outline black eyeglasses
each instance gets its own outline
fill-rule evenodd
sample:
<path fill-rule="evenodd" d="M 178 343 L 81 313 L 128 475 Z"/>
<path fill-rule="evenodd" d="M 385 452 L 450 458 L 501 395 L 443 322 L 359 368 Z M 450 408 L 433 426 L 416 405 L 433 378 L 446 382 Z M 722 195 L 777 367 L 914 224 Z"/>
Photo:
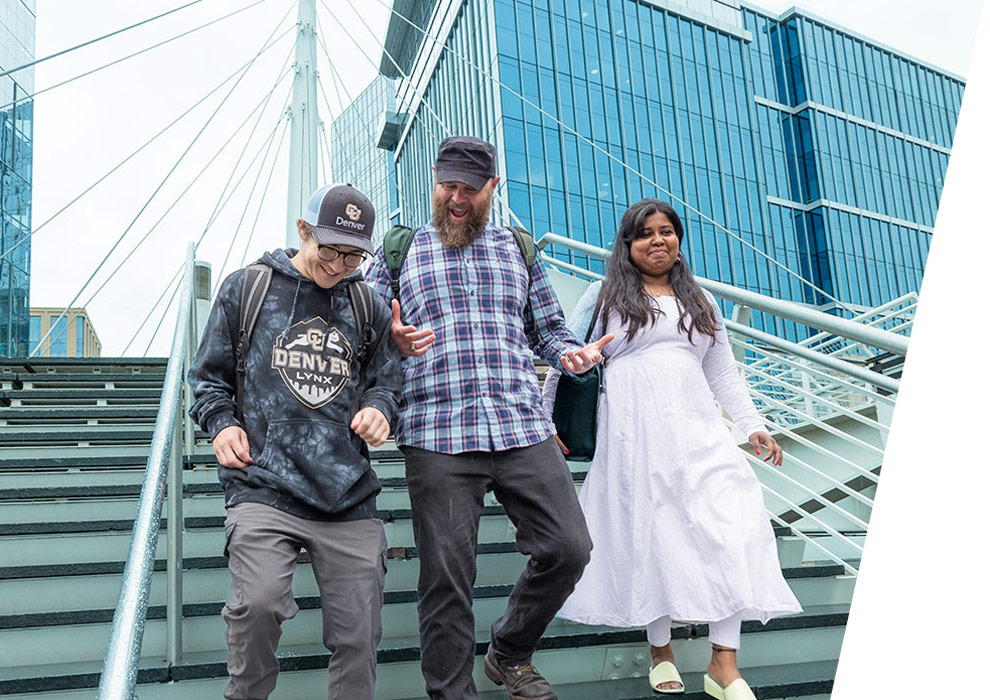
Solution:
<path fill-rule="evenodd" d="M 342 257 L 345 265 L 349 267 L 357 267 L 367 258 L 367 254 L 363 252 L 350 252 L 346 253 L 330 246 L 318 245 L 318 257 L 325 262 L 332 262 Z"/>

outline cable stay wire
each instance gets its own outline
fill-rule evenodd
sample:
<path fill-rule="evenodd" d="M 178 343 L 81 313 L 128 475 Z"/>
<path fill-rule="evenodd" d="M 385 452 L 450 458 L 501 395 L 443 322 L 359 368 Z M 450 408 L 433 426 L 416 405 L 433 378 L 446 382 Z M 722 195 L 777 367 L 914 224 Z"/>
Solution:
<path fill-rule="evenodd" d="M 103 35 L 41 58 L 39 58 L 17 67 L 6 71 L 0 72 L 0 78 L 4 77 L 49 60 L 69 53 L 76 50 L 90 45 L 152 22 L 197 4 L 204 0 L 193 0 L 193 1 L 165 12 Z"/>
<path fill-rule="evenodd" d="M 121 356 L 125 357 L 128 350 L 134 342 L 141 331 L 150 319 L 155 310 L 164 298 L 170 288 L 178 279 L 185 266 L 185 262 L 176 269 L 176 271 L 171 279 L 167 284 L 154 304 L 122 351 Z"/>
<path fill-rule="evenodd" d="M 316 15 L 316 21 L 318 30 L 317 35 L 318 42 L 326 59 L 331 72 L 331 77 L 340 108 L 341 113 L 345 109 L 345 105 L 349 105 L 353 103 L 353 98 L 346 86 L 343 82 L 330 55 L 322 34 L 320 16 Z M 340 94 L 341 88 L 348 99 L 346 104 Z M 325 98 L 326 98 L 326 93 L 321 83 Z M 328 114 L 332 116 L 332 110 Z M 328 110 L 329 108 L 329 99 L 328 101 Z"/>
<path fill-rule="evenodd" d="M 280 116 L 265 143 L 263 156 L 260 162 L 240 216 L 219 271 L 216 276 L 211 298 L 216 292 L 223 277 L 223 273 L 234 247 L 249 206 L 253 199 L 254 192 L 259 181 L 279 127 L 283 120 L 288 124 L 288 115 L 284 108 Z M 197 249 L 209 230 L 213 220 L 211 220 L 196 243 Z M 233 191 L 217 212 L 223 209 L 233 196 Z M 235 187 L 239 186 L 247 172 L 246 170 Z M 286 99 L 287 103 L 291 95 L 291 91 Z M 257 154 L 252 162 L 257 159 Z"/>
<path fill-rule="evenodd" d="M 255 61 L 274 44 L 269 43 L 275 35 L 281 24 L 281 20 L 262 44 L 262 48 L 254 57 L 247 67 L 241 74 L 177 160 L 116 241 L 103 259 L 97 266 L 69 304 L 64 308 L 59 316 L 32 351 L 29 356 L 34 356 L 51 334 L 59 320 L 64 317 L 68 309 L 73 306 L 134 225 L 169 179 L 236 89 Z M 295 26 L 290 26 L 284 34 L 292 30 Z"/>
<path fill-rule="evenodd" d="M 101 284 L 88 298 L 82 305 L 86 308 L 123 267 L 193 187 L 200 178 L 218 158 L 255 113 L 261 108 L 260 118 L 264 113 L 263 105 L 259 104 L 237 128 L 215 154 L 202 168 L 144 235 L 133 247 Z M 248 171 L 260 154 L 260 150 L 247 167 Z M 276 127 L 265 141 L 270 141 L 274 136 L 278 123 Z"/>
<path fill-rule="evenodd" d="M 0 111 L 26 101 L 33 99 L 37 96 L 80 79 L 138 56 L 225 20 L 269 0 L 257 0 L 251 4 L 233 11 L 223 16 L 191 29 L 158 43 L 144 48 L 138 51 L 77 75 L 73 77 L 37 91 L 29 95 L 25 95 L 1 106 Z"/>
<path fill-rule="evenodd" d="M 514 89 L 504 84 L 484 68 L 432 36 L 424 29 L 404 16 L 383 0 L 375 0 L 379 4 L 441 48 L 480 73 L 495 85 L 510 93 L 551 121 L 589 145 L 595 150 L 652 186 L 699 217 L 702 221 L 710 224 L 769 262 L 847 311 L 853 311 L 849 306 L 759 248 L 715 220 L 606 150 L 589 138 L 583 135 L 524 96 Z M 416 95 L 422 104 L 432 112 L 424 93 L 417 91 Z M 399 69 L 408 81 L 408 76 Z M 347 1 L 353 10 L 353 5 Z"/>
<path fill-rule="evenodd" d="M 9 248 L 0 255 L 0 262 L 21 245 L 29 240 L 42 229 L 132 159 L 207 100 L 241 72 L 247 69 L 255 61 L 254 57 L 236 70 L 147 141 L 90 185 L 32 231 L 17 241 Z M 292 28 L 291 26 L 286 32 L 276 38 L 266 50 L 283 38 Z"/>
<path fill-rule="evenodd" d="M 324 158 L 321 158 L 321 163 L 325 162 L 323 182 L 327 183 L 331 177 L 336 177 L 332 169 L 332 162 L 329 139 L 326 133 L 325 126 L 321 123 L 319 135 L 319 139 L 323 147 L 323 154 Z"/>
<path fill-rule="evenodd" d="M 165 319 L 168 315 L 169 310 L 176 301 L 177 294 L 182 284 L 176 284 L 173 290 L 169 301 L 164 308 L 158 323 L 149 340 L 142 355 L 143 357 L 147 357 L 151 347 L 160 330 Z"/>
<path fill-rule="evenodd" d="M 279 84 L 292 72 L 292 68 L 286 69 L 293 52 L 291 48 L 281 68 L 279 76 L 256 110 L 260 107 L 258 118 L 255 122 L 234 165 L 231 169 L 230 175 L 224 187 L 219 196 L 213 211 L 208 219 L 205 227 L 197 242 L 197 249 L 206 232 L 216 219 L 220 205 L 235 174 L 264 115 L 265 111 Z M 281 109 L 273 132 L 285 114 L 285 111 L 291 97 L 291 90 L 289 90 Z M 272 134 L 268 139 L 274 138 Z"/>
<path fill-rule="evenodd" d="M 276 156 L 272 161 L 267 180 L 261 196 L 258 201 L 258 207 L 257 212 L 253 220 L 252 227 L 243 252 L 239 267 L 244 267 L 248 251 L 252 242 L 257 224 L 260 218 L 260 213 L 267 196 L 268 189 L 278 160 Z M 289 121 L 285 120 L 283 124 L 283 128 L 276 151 L 276 154 L 281 152 L 285 137 L 288 132 Z"/>
<path fill-rule="evenodd" d="M 371 35 L 377 44 L 399 72 L 408 81 L 409 77 L 402 69 L 367 24 L 360 13 L 356 10 L 351 2 L 347 0 L 350 7 L 355 12 L 365 28 Z M 372 65 L 377 67 L 377 63 L 368 55 L 360 45 L 346 30 L 343 24 L 323 0 L 319 0 L 324 7 L 338 25 L 342 28 L 359 50 Z M 493 194 L 495 199 L 517 225 L 525 227 L 519 218 L 509 206 L 507 197 L 504 193 L 497 191 Z M 442 119 L 428 103 L 425 99 L 421 99 L 421 104 L 424 105 L 440 126 L 446 136 L 452 135 L 450 130 Z M 425 128 L 429 129 L 427 121 L 421 120 Z M 431 136 L 436 138 L 434 134 L 431 130 Z M 438 142 L 442 139 L 436 139 Z"/>
<path fill-rule="evenodd" d="M 151 335 L 143 353 L 143 357 L 147 357 L 151 347 L 159 332 L 164 321 L 167 317 L 175 299 L 179 286 L 177 283 L 169 300 L 169 301 L 163 309 L 157 325 Z M 135 333 L 128 345 L 136 338 L 141 329 L 154 313 L 154 310 L 158 305 L 171 286 L 176 280 L 184 267 L 184 261 L 180 266 L 173 280 L 165 289 L 159 299 L 149 312 L 139 328 Z M 202 240 L 206 230 L 204 232 L 196 243 L 194 247 L 198 247 Z M 233 195 L 233 190 L 231 194 L 220 208 L 222 209 Z M 278 124 L 276 124 L 275 130 L 273 130 L 272 137 L 277 130 Z M 257 155 L 252 160 L 252 164 L 257 159 Z M 272 138 L 266 140 L 270 144 Z M 280 116 L 279 123 L 283 120 Z"/>
<path fill-rule="evenodd" d="M 262 146 L 265 150 L 265 154 L 259 167 L 259 175 L 263 168 L 265 160 L 267 159 L 268 151 L 270 148 L 271 143 L 280 123 L 286 118 L 285 107 L 291 95 L 291 90 L 289 92 L 275 125 L 273 128 L 272 132 L 265 140 L 262 144 Z M 178 271 L 176 275 L 170 283 L 166 287 L 161 294 L 158 299 L 149 311 L 145 318 L 135 332 L 125 349 L 131 345 L 136 339 L 140 332 L 144 327 L 153 315 L 155 310 L 161 302 L 168 290 L 175 281 L 175 280 L 178 275 Z M 199 238 L 194 245 L 194 248 L 198 248 L 204 237 L 206 233 L 209 229 L 210 223 L 212 223 L 214 217 L 219 215 L 220 211 L 225 207 L 227 202 L 229 202 L 233 194 L 236 189 L 237 185 L 236 184 L 234 190 L 232 190 L 230 195 L 219 207 L 215 207 L 213 213 L 211 213 L 211 217 L 210 221 L 204 229 Z M 145 356 L 146 356 L 158 332 L 165 317 L 166 317 L 171 306 L 172 300 L 174 299 L 175 291 L 170 299 L 169 303 L 162 311 L 162 315 L 156 328 L 151 338 L 145 351 Z M 289 70 L 284 72 L 282 76 L 278 79 L 270 92 L 263 100 L 261 104 L 267 105 L 267 104 L 270 99 L 271 95 L 274 91 L 277 86 L 285 77 L 291 73 L 291 67 Z M 252 159 L 242 175 L 241 180 L 243 180 L 243 178 L 257 159 L 258 155 L 262 152 L 260 148 L 258 152 Z M 246 124 L 251 115 L 249 114 L 247 119 L 238 127 L 238 131 Z M 227 186 L 231 183 L 229 178 L 221 195 L 221 199 L 226 191 Z M 205 167 L 209 167 L 210 163 L 211 163 L 215 160 L 216 156 L 219 156 L 220 152 L 218 152 L 210 162 Z M 185 263 L 181 262 L 179 268 L 180 272 L 183 268 Z M 264 107 L 262 107 L 259 116 L 259 120 L 264 111 Z M 233 134 L 230 139 L 229 138 L 227 144 L 233 139 L 234 135 Z M 251 114 L 258 110 L 258 107 L 256 107 Z M 236 168 L 231 171 L 236 173 Z M 249 138 L 247 143 L 250 143 L 250 136 Z M 285 62 L 282 68 L 285 69 Z M 289 55 L 291 58 L 291 50 Z M 185 191 L 181 194 L 185 195 Z M 240 179 L 237 184 L 240 184 Z M 283 129 L 283 136 L 284 134 L 284 127 Z M 188 191 L 189 187 L 185 190 Z M 252 134 L 255 132 L 252 130 Z M 225 143 L 224 147 L 227 145 Z M 223 149 L 221 147 L 221 152 Z M 288 62 L 288 58 L 286 62 Z M 236 232 L 235 237 L 236 239 Z M 243 150 L 242 153 L 243 156 Z"/>

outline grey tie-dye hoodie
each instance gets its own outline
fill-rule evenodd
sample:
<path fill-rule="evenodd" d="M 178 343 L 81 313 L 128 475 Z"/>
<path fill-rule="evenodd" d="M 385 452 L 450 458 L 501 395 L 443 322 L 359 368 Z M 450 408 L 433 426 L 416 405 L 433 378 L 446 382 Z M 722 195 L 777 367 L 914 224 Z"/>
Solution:
<path fill-rule="evenodd" d="M 402 381 L 399 353 L 389 337 L 391 314 L 384 301 L 375 295 L 373 326 L 380 341 L 362 368 L 356 358 L 360 339 L 347 287 L 362 276 L 357 272 L 326 291 L 300 274 L 289 260 L 296 250 L 268 252 L 261 260 L 274 269 L 271 285 L 260 312 L 247 355 L 242 425 L 235 416 L 236 358 L 240 302 L 244 270 L 235 271 L 222 283 L 188 379 L 195 399 L 189 415 L 213 438 L 225 427 L 240 424 L 247 433 L 253 464 L 243 469 L 218 467 L 219 477 L 225 491 L 227 508 L 241 502 L 263 503 L 303 518 L 325 520 L 351 520 L 376 516 L 375 497 L 381 486 L 370 466 L 366 444 L 348 427 L 357 408 L 377 407 L 394 427 Z M 357 406 L 356 393 L 362 378 L 366 387 Z"/>

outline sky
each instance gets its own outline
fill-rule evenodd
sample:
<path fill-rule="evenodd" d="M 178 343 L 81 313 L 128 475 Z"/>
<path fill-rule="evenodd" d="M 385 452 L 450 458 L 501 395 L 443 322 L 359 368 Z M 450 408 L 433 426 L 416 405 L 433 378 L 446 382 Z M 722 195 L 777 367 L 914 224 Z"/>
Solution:
<path fill-rule="evenodd" d="M 202 239 L 197 256 L 211 263 L 215 282 L 265 250 L 284 246 L 287 196 L 286 157 L 264 159 L 266 144 L 281 139 L 283 110 L 291 84 L 282 76 L 291 61 L 295 0 L 202 0 L 195 5 L 144 26 L 36 66 L 35 90 L 41 90 L 246 7 L 242 12 L 128 60 L 38 95 L 35 104 L 34 191 L 31 306 L 86 306 L 107 355 L 167 355 L 174 324 L 173 315 L 166 315 L 156 336 L 162 305 L 148 315 L 183 262 L 188 242 Z M 963 77 L 967 75 L 982 0 L 806 0 L 797 6 Z M 321 118 L 328 122 L 375 77 L 391 0 L 317 0 L 319 30 L 327 50 L 318 49 L 322 89 L 318 101 Z M 130 2 L 123 0 L 37 0 L 36 56 L 40 58 L 184 4 L 181 0 Z M 260 52 L 269 36 L 275 43 L 255 60 L 241 82 L 229 81 L 137 155 L 57 216 L 59 211 Z M 780 13 L 796 3 L 762 0 L 756 4 Z M 280 151 L 288 151 L 288 136 Z"/>

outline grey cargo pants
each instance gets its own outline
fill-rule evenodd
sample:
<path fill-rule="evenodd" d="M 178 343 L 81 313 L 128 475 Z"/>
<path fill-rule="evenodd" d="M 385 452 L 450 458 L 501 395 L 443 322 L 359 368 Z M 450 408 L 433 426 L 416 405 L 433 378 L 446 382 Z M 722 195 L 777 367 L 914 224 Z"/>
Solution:
<path fill-rule="evenodd" d="M 374 518 L 334 523 L 302 519 L 258 503 L 240 503 L 228 509 L 225 526 L 232 586 L 222 614 L 227 624 L 229 682 L 222 695 L 229 700 L 265 700 L 275 688 L 278 669 L 276 654 L 282 622 L 293 617 L 298 610 L 291 587 L 297 557 L 301 549 L 309 551 L 319 591 L 323 622 L 323 643 L 331 653 L 328 700 L 373 700 L 376 677 L 376 650 L 382 635 L 381 619 L 384 585 L 386 542 L 382 522 Z"/>

